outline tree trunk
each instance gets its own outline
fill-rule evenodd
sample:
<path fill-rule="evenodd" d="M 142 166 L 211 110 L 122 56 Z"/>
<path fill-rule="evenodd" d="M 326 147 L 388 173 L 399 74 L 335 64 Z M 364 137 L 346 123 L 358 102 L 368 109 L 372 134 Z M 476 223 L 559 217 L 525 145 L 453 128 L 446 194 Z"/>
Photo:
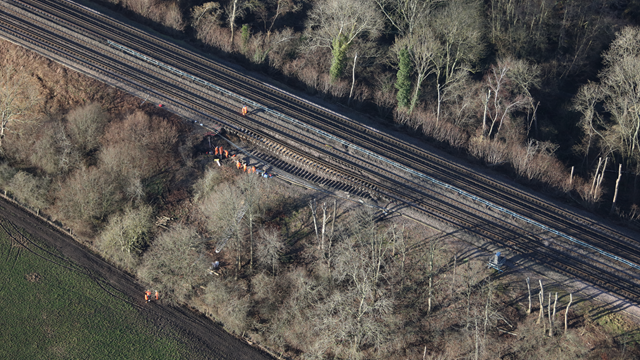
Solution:
<path fill-rule="evenodd" d="M 565 334 L 567 333 L 568 327 L 568 313 L 570 306 L 572 302 L 572 293 L 570 293 L 570 300 L 567 306 L 565 313 Z"/>
<path fill-rule="evenodd" d="M 253 236 L 252 225 L 253 215 L 251 211 L 249 214 L 249 223 L 250 243 L 250 272 L 252 272 L 253 258 Z"/>
<path fill-rule="evenodd" d="M 527 277 L 526 281 L 528 289 L 528 306 L 527 315 L 531 314 L 531 294 L 530 281 L 529 277 Z"/>
<path fill-rule="evenodd" d="M 555 321 L 556 308 L 558 296 L 558 294 L 556 291 L 555 296 L 553 310 L 553 321 Z"/>
<path fill-rule="evenodd" d="M 540 294 L 539 292 L 540 310 L 540 316 L 538 320 L 538 324 L 541 319 L 543 326 L 543 334 L 546 334 L 546 322 L 544 314 L 544 296 L 542 292 Z"/>
<path fill-rule="evenodd" d="M 553 337 L 553 326 L 551 308 L 551 293 L 549 293 L 548 300 L 548 314 L 550 327 L 549 330 L 549 336 L 552 337 Z"/>
<path fill-rule="evenodd" d="M 417 77 L 416 85 L 409 109 L 410 114 L 413 110 L 416 104 L 419 97 L 420 89 L 423 78 L 422 74 L 418 74 L 418 79 Z"/>
<path fill-rule="evenodd" d="M 334 203 L 333 212 L 332 222 L 331 237 L 333 237 L 334 233 L 334 229 L 336 214 L 337 203 L 337 199 L 334 199 Z"/>
<path fill-rule="evenodd" d="M 439 124 L 440 111 L 441 107 L 441 86 L 438 82 L 437 87 L 437 108 L 436 121 L 436 125 Z"/>
<path fill-rule="evenodd" d="M 349 96 L 348 105 L 350 105 L 350 103 L 352 96 L 355 83 L 355 72 L 357 56 L 358 56 L 357 52 L 356 52 L 354 57 L 354 61 L 352 71 L 352 83 L 350 92 Z"/>
<path fill-rule="evenodd" d="M 540 312 L 539 317 L 536 323 L 539 324 L 543 316 L 544 307 L 543 306 L 543 299 L 544 293 L 543 286 L 541 280 L 539 280 L 540 288 L 539 298 L 540 297 L 542 297 L 542 299 L 540 299 Z"/>
<path fill-rule="evenodd" d="M 611 208 L 610 210 L 610 214 L 611 216 L 614 212 L 616 207 L 616 203 L 619 185 L 622 173 L 621 174 L 622 164 L 619 164 L 619 174 L 616 182 L 614 195 Z"/>
<path fill-rule="evenodd" d="M 484 138 L 486 131 L 486 121 L 488 105 L 488 102 L 491 95 L 491 90 L 488 90 L 488 94 L 485 100 L 483 101 L 484 105 L 484 109 L 482 127 L 482 138 Z"/>
<path fill-rule="evenodd" d="M 316 236 L 316 242 L 319 242 L 319 233 L 317 223 L 316 214 L 315 203 L 315 199 L 311 200 L 310 201 L 309 206 L 310 206 L 312 214 Z"/>
<path fill-rule="evenodd" d="M 230 43 L 232 48 L 230 49 L 233 51 L 234 34 L 235 20 L 237 8 L 237 4 L 238 0 L 233 0 L 232 10 L 230 15 L 229 16 L 229 24 L 231 32 L 231 36 Z"/>
<path fill-rule="evenodd" d="M 326 215 L 326 209 L 327 211 L 326 203 L 323 203 L 322 207 L 323 213 L 323 217 L 321 235 L 321 248 L 324 253 L 325 245 L 324 247 L 325 235 Z"/>

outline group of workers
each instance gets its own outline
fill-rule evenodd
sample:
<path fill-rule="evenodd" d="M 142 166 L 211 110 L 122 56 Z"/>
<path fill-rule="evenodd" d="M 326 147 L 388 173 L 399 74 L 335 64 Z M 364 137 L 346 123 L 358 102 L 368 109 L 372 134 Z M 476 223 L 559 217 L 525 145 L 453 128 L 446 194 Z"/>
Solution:
<path fill-rule="evenodd" d="M 225 159 L 229 157 L 229 153 L 228 150 L 223 150 L 223 147 L 221 146 L 219 147 L 215 147 L 213 154 L 215 156 L 219 156 L 221 159 L 223 155 Z M 206 153 L 209 154 L 211 153 Z"/>
<path fill-rule="evenodd" d="M 270 174 L 266 173 L 266 171 L 260 169 L 256 169 L 256 167 L 254 166 L 248 167 L 246 163 L 239 160 L 236 160 L 236 167 L 243 170 L 243 172 L 246 172 L 250 174 L 252 173 L 257 174 L 265 178 L 270 178 L 273 176 Z"/>
<path fill-rule="evenodd" d="M 144 294 L 145 302 L 151 302 L 152 292 L 148 290 L 146 290 Z M 155 300 L 158 301 L 159 299 L 159 293 L 157 289 L 155 292 Z"/>

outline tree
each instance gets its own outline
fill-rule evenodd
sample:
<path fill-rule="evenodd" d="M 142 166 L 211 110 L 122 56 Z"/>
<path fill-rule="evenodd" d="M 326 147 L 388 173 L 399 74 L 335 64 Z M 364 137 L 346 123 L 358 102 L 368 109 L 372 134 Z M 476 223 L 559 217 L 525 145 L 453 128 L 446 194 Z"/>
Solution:
<path fill-rule="evenodd" d="M 109 222 L 100 235 L 98 245 L 106 257 L 127 269 L 132 270 L 138 261 L 138 257 L 142 251 L 149 243 L 153 220 L 152 221 L 153 208 L 148 205 L 144 205 L 139 208 L 135 209 L 128 207 L 121 213 L 115 214 L 109 217 Z"/>
<path fill-rule="evenodd" d="M 510 58 L 505 60 L 499 60 L 497 64 L 491 66 L 491 67 L 485 78 L 487 97 L 482 99 L 485 104 L 485 112 L 483 118 L 482 132 L 483 136 L 494 137 L 498 136 L 503 126 L 513 121 L 512 114 L 517 110 L 524 108 L 534 102 L 525 94 L 521 93 L 523 87 L 511 80 L 511 70 L 513 67 L 513 62 Z M 484 133 L 487 127 L 486 118 L 491 122 L 488 132 Z M 494 128 L 497 123 L 497 127 L 494 134 Z"/>
<path fill-rule="evenodd" d="M 418 102 L 421 87 L 423 82 L 430 74 L 434 72 L 434 63 L 437 51 L 440 51 L 440 45 L 435 38 L 435 35 L 428 26 L 421 26 L 415 31 L 396 42 L 396 48 L 400 48 L 401 53 L 405 48 L 411 61 L 411 67 L 415 72 L 417 78 L 415 82 L 415 88 L 408 107 L 410 113 Z M 399 91 L 398 96 L 401 96 Z"/>
<path fill-rule="evenodd" d="M 309 13 L 306 27 L 306 31 L 312 47 L 325 47 L 331 49 L 332 59 L 330 73 L 332 79 L 337 80 L 342 76 L 347 64 L 347 53 L 351 45 L 358 39 L 373 40 L 378 36 L 383 26 L 383 21 L 374 4 L 371 0 L 321 0 L 317 2 Z"/>
<path fill-rule="evenodd" d="M 301 0 L 266 0 L 259 3 L 255 11 L 264 24 L 264 28 L 267 34 L 267 41 L 269 39 L 273 29 L 278 20 L 283 16 L 291 12 L 294 13 L 298 11 L 302 8 Z"/>
<path fill-rule="evenodd" d="M 394 328 L 393 319 L 389 316 L 393 307 L 393 301 L 390 295 L 381 284 L 387 273 L 386 263 L 390 262 L 392 240 L 388 231 L 381 231 L 376 227 L 372 210 L 361 208 L 350 217 L 350 227 L 342 233 L 342 238 L 333 251 L 336 251 L 335 269 L 332 273 L 339 289 L 326 298 L 319 306 L 315 316 L 319 322 L 318 326 L 321 337 L 334 338 L 336 342 L 348 346 L 344 347 L 333 346 L 333 350 L 349 358 L 358 358 L 362 356 L 360 350 L 364 347 L 372 347 L 377 350 L 387 341 Z M 323 346 L 331 346 L 331 342 L 326 342 Z"/>
<path fill-rule="evenodd" d="M 254 243 L 253 226 L 254 222 L 259 215 L 260 210 L 261 190 L 261 177 L 254 175 L 246 174 L 241 180 L 239 185 L 241 190 L 245 208 L 245 212 L 248 223 L 250 242 L 250 270 L 253 270 L 253 261 Z"/>
<path fill-rule="evenodd" d="M 198 205 L 200 210 L 204 215 L 207 225 L 208 230 L 212 234 L 216 244 L 215 251 L 218 252 L 228 248 L 232 251 L 232 256 L 236 259 L 235 274 L 235 278 L 237 278 L 242 264 L 242 255 L 245 251 L 245 242 L 243 220 L 247 210 L 241 191 L 236 184 L 223 183 L 217 187 L 217 190 L 201 200 Z"/>
<path fill-rule="evenodd" d="M 2 151 L 3 140 L 7 132 L 10 128 L 10 123 L 15 123 L 28 121 L 40 102 L 41 98 L 38 87 L 30 77 L 25 73 L 18 73 L 13 67 L 7 66 L 0 71 L 0 151 Z"/>
<path fill-rule="evenodd" d="M 398 91 L 397 95 L 398 105 L 404 108 L 408 108 L 410 104 L 411 90 L 411 80 L 412 66 L 408 50 L 406 48 L 402 48 L 398 54 L 398 67 L 397 78 L 395 86 Z"/>
<path fill-rule="evenodd" d="M 477 0 L 453 0 L 444 7 L 434 12 L 433 19 L 430 24 L 430 28 L 440 45 L 433 55 L 433 71 L 436 77 L 437 105 L 436 118 L 439 122 L 441 105 L 446 99 L 447 89 L 464 78 L 462 71 L 474 71 L 474 64 L 480 60 L 484 53 L 482 11 L 482 3 Z"/>
<path fill-rule="evenodd" d="M 207 265 L 202 259 L 201 253 L 203 242 L 194 228 L 182 225 L 178 225 L 160 234 L 143 256 L 142 263 L 138 271 L 138 276 L 152 287 L 161 291 L 170 301 L 183 303 L 191 296 L 193 287 L 203 282 L 205 277 Z"/>
<path fill-rule="evenodd" d="M 426 26 L 426 20 L 432 11 L 444 1 L 442 0 L 374 0 L 387 19 L 402 37 L 413 34 L 416 28 L 422 26 Z"/>
<path fill-rule="evenodd" d="M 71 111 L 67 115 L 67 129 L 75 144 L 83 155 L 87 155 L 99 148 L 100 144 L 100 139 L 108 120 L 107 114 L 103 110 L 100 104 L 96 103 L 92 103 L 79 107 Z"/>
<path fill-rule="evenodd" d="M 95 227 L 104 220 L 110 214 L 118 210 L 121 206 L 122 194 L 118 185 L 111 173 L 95 167 L 83 167 L 73 172 L 66 181 L 62 183 L 57 197 L 56 206 L 61 217 L 79 231 L 90 235 Z"/>
<path fill-rule="evenodd" d="M 271 268 L 271 272 L 275 277 L 277 268 L 280 262 L 280 258 L 285 248 L 285 244 L 279 232 L 273 228 L 261 228 L 259 232 L 260 236 L 260 240 L 257 244 L 256 251 L 259 261 Z"/>
<path fill-rule="evenodd" d="M 234 41 L 234 32 L 235 28 L 236 20 L 243 17 L 248 9 L 252 9 L 254 7 L 251 1 L 243 0 L 231 0 L 225 8 L 227 15 L 227 20 L 231 33 L 230 44 L 233 45 Z"/>
<path fill-rule="evenodd" d="M 9 189 L 13 196 L 20 202 L 37 210 L 45 208 L 50 204 L 47 198 L 50 180 L 47 178 L 39 178 L 24 171 L 18 171 L 11 179 L 9 183 Z"/>
<path fill-rule="evenodd" d="M 640 86 L 640 28 L 626 27 L 619 33 L 609 49 L 603 54 L 605 68 L 599 74 L 600 84 L 587 84 L 581 88 L 574 102 L 574 108 L 582 113 L 581 124 L 585 134 L 584 143 L 586 154 L 593 143 L 593 137 L 599 137 L 599 145 L 601 153 L 615 152 L 630 168 L 640 162 L 640 94 L 638 90 Z M 602 105 L 603 111 L 598 111 L 598 105 Z"/>

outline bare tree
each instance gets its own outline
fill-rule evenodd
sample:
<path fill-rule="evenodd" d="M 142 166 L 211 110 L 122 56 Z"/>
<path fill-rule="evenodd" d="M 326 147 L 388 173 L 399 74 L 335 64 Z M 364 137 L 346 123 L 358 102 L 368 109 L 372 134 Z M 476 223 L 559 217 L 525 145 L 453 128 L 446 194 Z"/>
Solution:
<path fill-rule="evenodd" d="M 417 29 L 406 36 L 397 40 L 393 47 L 398 56 L 403 49 L 407 49 L 416 78 L 415 83 L 415 88 L 412 95 L 409 107 L 409 113 L 413 110 L 418 100 L 423 81 L 434 72 L 434 62 L 437 52 L 441 50 L 440 45 L 430 27 L 420 25 Z"/>
<path fill-rule="evenodd" d="M 9 183 L 8 186 L 11 193 L 18 201 L 27 206 L 37 210 L 43 209 L 49 206 L 49 202 L 47 196 L 48 194 L 50 179 L 46 178 L 39 178 L 24 171 L 18 171 L 12 178 Z"/>
<path fill-rule="evenodd" d="M 289 13 L 297 13 L 302 7 L 302 2 L 299 0 L 268 0 L 260 2 L 255 11 L 264 24 L 264 28 L 267 34 L 267 39 L 269 39 L 275 25 L 279 19 Z"/>
<path fill-rule="evenodd" d="M 280 258 L 285 250 L 285 244 L 279 232 L 274 228 L 261 228 L 259 232 L 260 236 L 260 240 L 257 244 L 256 249 L 256 254 L 260 262 L 261 262 L 270 267 L 273 276 L 277 275 L 277 269 L 280 262 Z"/>
<path fill-rule="evenodd" d="M 482 2 L 475 0 L 453 0 L 441 9 L 434 13 L 431 28 L 435 36 L 441 44 L 440 49 L 436 52 L 433 60 L 434 72 L 436 78 L 437 104 L 436 119 L 439 120 L 441 104 L 444 100 L 447 88 L 464 78 L 459 70 L 468 71 L 473 71 L 475 64 L 482 57 L 484 50 L 482 27 Z"/>
<path fill-rule="evenodd" d="M 245 15 L 246 11 L 253 8 L 253 4 L 249 1 L 245 0 L 230 0 L 225 9 L 227 16 L 227 20 L 231 33 L 230 43 L 233 47 L 234 37 L 234 32 L 236 24 L 237 19 L 241 18 Z"/>
<path fill-rule="evenodd" d="M 245 213 L 248 224 L 249 235 L 250 241 L 249 245 L 250 251 L 250 271 L 253 271 L 253 261 L 254 243 L 253 226 L 256 219 L 260 217 L 261 187 L 261 178 L 258 176 L 248 174 L 241 178 L 240 184 L 239 184 L 242 194 L 246 211 Z"/>
<path fill-rule="evenodd" d="M 570 300 L 565 311 L 565 327 L 564 331 L 566 335 L 568 328 L 568 312 L 572 302 L 572 293 L 570 293 Z"/>
<path fill-rule="evenodd" d="M 149 242 L 150 232 L 153 222 L 152 218 L 153 210 L 152 206 L 144 205 L 137 209 L 130 208 L 126 208 L 124 212 L 110 216 L 108 224 L 99 236 L 98 246 L 105 256 L 119 265 L 130 271 L 137 265 L 138 257 L 144 248 Z"/>
<path fill-rule="evenodd" d="M 383 26 L 383 20 L 376 8 L 376 4 L 371 0 L 321 0 L 317 2 L 309 13 L 306 27 L 311 47 L 323 47 L 330 48 L 332 52 L 331 77 L 335 80 L 341 77 L 347 65 L 346 61 L 348 49 L 357 39 L 372 40 L 378 36 Z"/>
<path fill-rule="evenodd" d="M 415 29 L 425 25 L 426 19 L 435 8 L 444 2 L 443 0 L 374 0 L 380 9 L 392 26 L 397 30 L 401 37 L 412 35 Z"/>
<path fill-rule="evenodd" d="M 102 135 L 108 120 L 107 114 L 103 110 L 99 103 L 92 103 L 76 108 L 67 114 L 67 129 L 74 142 L 82 154 L 86 155 L 97 149 L 100 144 L 99 140 Z"/>
<path fill-rule="evenodd" d="M 201 255 L 203 241 L 193 228 L 182 225 L 178 225 L 167 231 L 160 234 L 143 257 L 142 263 L 138 271 L 138 276 L 145 282 L 162 292 L 166 299 L 175 302 L 183 302 L 190 298 L 193 292 L 193 287 L 203 281 L 206 273 L 206 263 Z"/>
<path fill-rule="evenodd" d="M 577 109 L 583 113 L 582 124 L 585 130 L 585 136 L 590 138 L 584 142 L 590 146 L 593 135 L 600 136 L 600 147 L 602 152 L 615 151 L 628 164 L 637 164 L 640 160 L 640 95 L 637 90 L 640 84 L 640 29 L 632 27 L 626 27 L 619 33 L 609 49 L 603 54 L 605 68 L 599 75 L 600 83 L 596 85 L 589 84 L 581 89 L 574 104 Z M 603 105 L 605 115 L 598 112 L 595 106 L 600 103 Z"/>
<path fill-rule="evenodd" d="M 3 140 L 12 123 L 24 122 L 30 120 L 33 114 L 41 100 L 37 85 L 34 82 L 26 73 L 18 73 L 12 66 L 5 66 L 0 72 L 0 151 L 2 151 Z"/>

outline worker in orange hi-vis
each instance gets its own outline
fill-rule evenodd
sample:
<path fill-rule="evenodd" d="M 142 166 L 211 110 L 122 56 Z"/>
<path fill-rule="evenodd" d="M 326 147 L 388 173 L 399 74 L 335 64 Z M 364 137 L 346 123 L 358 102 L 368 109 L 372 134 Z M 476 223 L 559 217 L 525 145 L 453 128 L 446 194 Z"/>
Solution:
<path fill-rule="evenodd" d="M 243 165 L 243 172 L 246 172 L 247 171 L 247 167 L 246 163 L 244 164 Z"/>
<path fill-rule="evenodd" d="M 159 293 L 157 289 L 155 292 L 155 299 L 158 300 L 159 300 Z"/>
<path fill-rule="evenodd" d="M 245 104 L 242 109 L 242 114 L 243 116 L 247 114 L 248 110 L 247 106 Z"/>
<path fill-rule="evenodd" d="M 151 295 L 151 291 L 147 290 L 145 292 L 145 298 L 146 302 L 148 302 L 152 299 L 150 299 Z"/>
<path fill-rule="evenodd" d="M 237 160 L 236 165 L 238 169 L 240 169 L 242 165 L 241 164 L 239 160 Z"/>
<path fill-rule="evenodd" d="M 218 147 L 215 147 L 215 153 L 213 154 L 218 155 Z"/>
<path fill-rule="evenodd" d="M 225 159 L 226 158 L 228 158 L 228 150 L 224 150 Z"/>
<path fill-rule="evenodd" d="M 255 173 L 256 171 L 256 170 L 255 166 L 252 166 L 251 171 L 251 173 Z"/>

